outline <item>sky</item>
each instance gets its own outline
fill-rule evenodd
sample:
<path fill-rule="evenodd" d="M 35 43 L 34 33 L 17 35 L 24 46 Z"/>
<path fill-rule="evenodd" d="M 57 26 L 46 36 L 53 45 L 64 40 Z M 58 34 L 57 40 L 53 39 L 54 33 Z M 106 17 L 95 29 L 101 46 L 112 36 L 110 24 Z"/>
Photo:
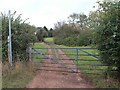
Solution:
<path fill-rule="evenodd" d="M 68 16 L 73 13 L 83 13 L 87 15 L 89 14 L 89 11 L 94 10 L 93 6 L 95 6 L 97 1 L 98 0 L 0 0 L 0 12 L 2 12 L 7 14 L 10 9 L 12 14 L 15 11 L 17 11 L 17 15 L 22 14 L 22 19 L 24 20 L 28 18 L 30 18 L 25 22 L 30 22 L 30 24 L 35 26 L 37 27 L 41 27 L 45 26 L 49 29 L 54 27 L 54 24 L 58 22 L 59 21 L 67 20 Z"/>

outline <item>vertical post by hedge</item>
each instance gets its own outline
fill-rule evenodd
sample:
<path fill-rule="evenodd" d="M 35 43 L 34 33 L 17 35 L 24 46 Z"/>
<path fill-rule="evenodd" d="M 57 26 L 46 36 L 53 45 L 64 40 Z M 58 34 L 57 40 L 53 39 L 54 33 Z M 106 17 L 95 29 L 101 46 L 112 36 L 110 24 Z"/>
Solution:
<path fill-rule="evenodd" d="M 9 17 L 8 15 L 9 21 L 9 39 L 8 37 L 9 43 L 8 41 L 9 45 L 9 57 L 11 67 L 12 65 L 12 49 L 11 36 L 11 14 L 9 9 Z"/>
<path fill-rule="evenodd" d="M 29 61 L 32 61 L 32 55 L 31 57 L 32 53 L 31 55 L 32 51 L 31 47 L 29 47 Z"/>
<path fill-rule="evenodd" d="M 76 63 L 77 67 L 76 72 L 78 72 L 78 48 L 76 48 Z"/>

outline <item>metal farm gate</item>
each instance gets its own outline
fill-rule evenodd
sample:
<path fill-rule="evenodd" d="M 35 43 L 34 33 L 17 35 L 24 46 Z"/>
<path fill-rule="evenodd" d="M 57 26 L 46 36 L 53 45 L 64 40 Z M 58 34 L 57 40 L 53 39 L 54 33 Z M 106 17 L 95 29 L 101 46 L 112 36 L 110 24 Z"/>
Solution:
<path fill-rule="evenodd" d="M 33 48 L 32 49 L 32 53 L 31 53 L 34 60 L 33 60 L 36 64 L 40 64 L 42 65 L 38 68 L 36 69 L 50 71 L 64 72 L 77 73 L 81 71 L 84 73 L 89 74 L 98 74 L 103 72 L 109 65 L 101 64 L 101 63 L 98 58 L 98 53 L 97 49 L 93 48 L 35 48 L 37 49 Z"/>

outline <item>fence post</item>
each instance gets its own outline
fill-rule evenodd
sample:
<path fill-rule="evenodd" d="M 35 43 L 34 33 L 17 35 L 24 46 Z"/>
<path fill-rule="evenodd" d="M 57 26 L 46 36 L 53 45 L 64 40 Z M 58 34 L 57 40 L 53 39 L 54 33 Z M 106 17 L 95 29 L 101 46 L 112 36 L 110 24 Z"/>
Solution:
<path fill-rule="evenodd" d="M 9 38 L 8 36 L 9 43 L 8 41 L 9 45 L 9 59 L 11 67 L 12 65 L 12 48 L 11 35 L 11 14 L 9 9 L 9 18 L 8 16 L 9 22 Z"/>
<path fill-rule="evenodd" d="M 29 61 L 32 61 L 32 57 L 31 54 L 32 56 L 31 52 L 31 50 L 32 52 L 31 47 L 29 47 Z"/>
<path fill-rule="evenodd" d="M 76 72 L 78 72 L 78 48 L 76 48 L 76 66 L 77 64 Z"/>

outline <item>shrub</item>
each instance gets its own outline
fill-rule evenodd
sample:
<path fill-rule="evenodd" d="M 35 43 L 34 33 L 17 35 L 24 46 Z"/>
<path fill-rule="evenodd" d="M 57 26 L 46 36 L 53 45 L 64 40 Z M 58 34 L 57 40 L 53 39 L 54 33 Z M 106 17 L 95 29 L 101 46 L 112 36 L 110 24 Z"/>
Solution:
<path fill-rule="evenodd" d="M 35 27 L 30 25 L 26 23 L 21 19 L 21 15 L 20 15 L 16 18 L 14 18 L 15 13 L 13 13 L 11 19 L 11 26 L 12 42 L 13 61 L 15 62 L 17 59 L 17 57 L 21 59 L 19 60 L 25 61 L 23 60 L 28 60 L 28 55 L 26 51 L 26 50 L 30 45 L 30 43 L 34 42 L 36 38 L 35 37 L 34 33 L 35 31 Z M 2 16 L 2 59 L 3 57 L 2 61 L 5 62 L 3 61 L 8 60 L 8 17 L 4 14 L 2 14 L 1 18 Z"/>
<path fill-rule="evenodd" d="M 97 33 L 98 48 L 100 51 L 100 56 L 101 60 L 103 63 L 112 65 L 112 67 L 117 67 L 119 74 L 120 72 L 120 14 L 119 16 L 120 10 L 120 1 L 119 3 L 117 2 L 106 2 L 104 1 L 103 3 L 99 3 L 99 7 L 101 8 L 99 11 L 99 16 L 100 14 L 99 21 L 100 19 L 99 25 L 97 29 L 98 30 Z"/>

